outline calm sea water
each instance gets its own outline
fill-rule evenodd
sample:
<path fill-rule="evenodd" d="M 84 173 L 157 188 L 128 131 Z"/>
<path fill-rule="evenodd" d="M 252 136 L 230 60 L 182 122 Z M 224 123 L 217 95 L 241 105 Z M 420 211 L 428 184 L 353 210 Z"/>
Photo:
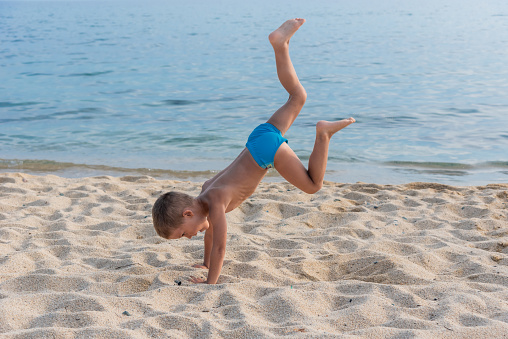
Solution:
<path fill-rule="evenodd" d="M 288 98 L 277 80 L 273 54 L 266 36 L 287 18 L 303 17 L 308 20 L 291 41 L 290 51 L 297 72 L 308 93 L 307 104 L 287 135 L 291 146 L 306 164 L 314 142 L 314 124 L 321 119 L 333 120 L 353 116 L 359 121 L 336 135 L 331 144 L 327 180 L 350 182 L 400 183 L 414 181 L 431 181 L 467 185 L 508 181 L 508 2 L 504 1 L 265 1 L 194 1 L 187 1 L 0 2 L 0 166 L 3 171 L 47 172 L 71 176 L 142 171 L 177 178 L 207 176 L 226 166 L 243 149 L 247 136 L 256 125 L 265 121 Z"/>

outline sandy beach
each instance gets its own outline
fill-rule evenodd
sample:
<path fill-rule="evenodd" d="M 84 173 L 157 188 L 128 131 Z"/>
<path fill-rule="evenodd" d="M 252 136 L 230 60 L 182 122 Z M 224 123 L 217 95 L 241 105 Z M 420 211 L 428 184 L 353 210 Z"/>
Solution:
<path fill-rule="evenodd" d="M 204 236 L 168 241 L 157 236 L 151 223 L 151 205 L 162 192 L 177 190 L 197 195 L 202 187 L 198 183 L 155 179 L 147 176 L 99 177 L 75 179 L 4 172 L 0 177 L 0 337 L 5 338 L 316 338 L 508 338 L 508 183 L 473 187 L 457 187 L 431 183 L 414 183 L 402 185 L 348 184 L 326 182 L 323 189 L 315 195 L 308 195 L 285 183 L 262 183 L 254 195 L 228 215 L 228 248 L 222 274 L 217 285 L 190 284 L 188 276 L 206 277 L 206 271 L 190 267 L 202 261 Z"/>

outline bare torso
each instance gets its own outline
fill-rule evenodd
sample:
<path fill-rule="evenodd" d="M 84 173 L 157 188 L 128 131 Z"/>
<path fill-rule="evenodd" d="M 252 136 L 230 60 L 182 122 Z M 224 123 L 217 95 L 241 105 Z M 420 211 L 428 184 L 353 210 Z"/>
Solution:
<path fill-rule="evenodd" d="M 199 197 L 211 205 L 218 203 L 223 205 L 226 213 L 236 208 L 244 201 L 253 194 L 259 184 L 265 175 L 267 170 L 260 167 L 253 158 L 246 147 L 233 162 L 226 168 L 203 184 L 201 193 Z"/>

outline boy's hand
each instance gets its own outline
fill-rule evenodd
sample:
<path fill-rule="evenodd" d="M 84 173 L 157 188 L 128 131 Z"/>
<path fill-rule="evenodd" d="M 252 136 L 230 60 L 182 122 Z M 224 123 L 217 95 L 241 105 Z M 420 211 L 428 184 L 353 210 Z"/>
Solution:
<path fill-rule="evenodd" d="M 199 283 L 206 283 L 206 280 L 201 279 L 203 278 L 199 278 L 192 276 L 191 275 L 189 281 L 196 284 Z"/>
<path fill-rule="evenodd" d="M 194 264 L 196 265 L 191 266 L 195 268 L 207 269 L 209 268 L 204 265 L 198 264 Z"/>

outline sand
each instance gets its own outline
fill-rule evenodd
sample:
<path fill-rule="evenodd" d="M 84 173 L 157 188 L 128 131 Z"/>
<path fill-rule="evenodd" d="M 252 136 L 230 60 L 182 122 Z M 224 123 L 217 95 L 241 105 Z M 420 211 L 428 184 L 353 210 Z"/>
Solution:
<path fill-rule="evenodd" d="M 199 183 L 153 179 L 147 176 L 99 177 L 76 179 L 15 173 L 0 174 L 0 338 L 325 338 L 508 338 L 508 183 L 474 187 L 455 187 L 431 183 L 413 183 L 404 185 L 342 184 L 328 182 L 316 195 L 308 195 L 285 183 L 262 183 L 254 195 L 228 215 L 228 246 L 222 274 L 217 285 L 193 284 L 187 280 L 190 275 L 205 277 L 207 271 L 190 267 L 202 261 L 204 236 L 168 241 L 157 236 L 151 224 L 151 205 L 162 192 L 176 190 L 197 194 L 201 188 Z"/>

